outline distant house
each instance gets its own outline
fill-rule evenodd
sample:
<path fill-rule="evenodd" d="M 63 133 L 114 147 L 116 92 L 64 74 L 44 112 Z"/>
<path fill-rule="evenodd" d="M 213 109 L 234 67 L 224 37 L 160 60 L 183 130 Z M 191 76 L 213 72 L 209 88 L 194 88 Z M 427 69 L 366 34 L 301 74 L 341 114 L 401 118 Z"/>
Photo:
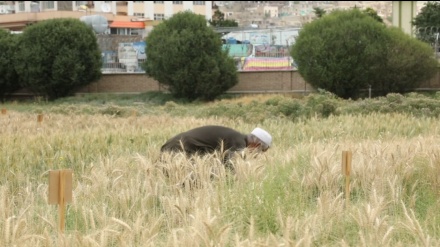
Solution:
<path fill-rule="evenodd" d="M 263 9 L 263 11 L 266 17 L 273 18 L 278 17 L 279 15 L 278 11 L 278 7 L 276 6 L 264 6 Z"/>

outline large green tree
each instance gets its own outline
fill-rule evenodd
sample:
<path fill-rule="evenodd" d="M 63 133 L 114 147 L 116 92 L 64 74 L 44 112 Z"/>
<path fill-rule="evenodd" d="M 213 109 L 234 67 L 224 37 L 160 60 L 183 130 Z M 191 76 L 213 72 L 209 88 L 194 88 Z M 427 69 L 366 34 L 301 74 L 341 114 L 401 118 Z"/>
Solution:
<path fill-rule="evenodd" d="M 20 81 L 22 85 L 37 94 L 45 96 L 51 100 L 70 95 L 79 88 L 99 79 L 101 75 L 101 53 L 97 43 L 96 37 L 92 29 L 79 20 L 71 18 L 62 18 L 43 21 L 26 28 L 21 36 L 17 59 L 16 68 L 20 76 Z"/>
<path fill-rule="evenodd" d="M 433 1 L 428 1 L 424 7 L 420 11 L 418 15 L 412 20 L 412 24 L 415 25 L 417 38 L 428 43 L 432 44 L 436 40 L 436 36 L 440 31 L 440 3 Z"/>
<path fill-rule="evenodd" d="M 10 33 L 0 28 L 0 99 L 3 103 L 6 96 L 14 92 L 20 88 L 20 85 L 18 80 L 18 76 L 13 65 L 15 61 L 15 52 L 17 48 L 17 40 L 18 36 Z"/>
<path fill-rule="evenodd" d="M 157 80 L 158 82 L 167 86 L 169 91 L 176 97 L 191 100 L 201 99 L 202 100 L 212 100 L 238 83 L 237 72 L 234 60 L 228 56 L 228 52 L 222 49 L 222 43 L 219 37 L 212 29 L 208 27 L 205 19 L 202 15 L 198 15 L 188 11 L 177 13 L 176 15 L 156 26 L 146 39 L 148 46 L 146 50 L 147 58 L 143 65 L 147 74 Z"/>
<path fill-rule="evenodd" d="M 335 11 L 304 26 L 299 35 L 292 49 L 291 55 L 298 65 L 299 72 L 313 87 L 324 89 L 344 98 L 357 98 L 362 90 L 371 85 L 378 93 L 385 94 L 391 92 L 402 92 L 410 90 L 415 87 L 428 76 L 432 76 L 433 58 L 426 53 L 426 46 L 420 42 L 402 33 L 396 35 L 397 30 L 390 31 L 387 27 L 366 14 L 357 9 L 342 11 Z M 396 80 L 397 76 L 406 80 Z"/>

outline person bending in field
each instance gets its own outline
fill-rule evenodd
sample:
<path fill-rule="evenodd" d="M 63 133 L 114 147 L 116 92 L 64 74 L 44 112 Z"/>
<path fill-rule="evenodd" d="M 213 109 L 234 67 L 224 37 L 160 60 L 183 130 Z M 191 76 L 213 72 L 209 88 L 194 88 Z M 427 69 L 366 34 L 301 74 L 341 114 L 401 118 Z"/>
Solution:
<path fill-rule="evenodd" d="M 248 134 L 243 134 L 233 129 L 227 127 L 210 125 L 192 129 L 178 134 L 167 141 L 161 148 L 161 152 L 184 152 L 188 155 L 203 155 L 220 151 L 225 152 L 223 163 L 231 169 L 229 161 L 236 151 L 241 151 L 247 148 L 252 151 L 265 152 L 269 149 L 272 143 L 272 136 L 266 131 L 258 127 Z"/>

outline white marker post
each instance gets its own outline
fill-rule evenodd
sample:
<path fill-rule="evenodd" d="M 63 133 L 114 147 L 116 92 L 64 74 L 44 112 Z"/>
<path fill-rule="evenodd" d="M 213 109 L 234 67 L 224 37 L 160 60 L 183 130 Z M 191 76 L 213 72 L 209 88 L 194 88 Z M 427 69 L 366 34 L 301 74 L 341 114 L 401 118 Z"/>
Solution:
<path fill-rule="evenodd" d="M 345 187 L 346 205 L 346 209 L 349 205 L 350 199 L 350 176 L 351 170 L 352 156 L 352 152 L 350 151 L 343 151 L 342 154 L 342 172 L 345 177 Z"/>
<path fill-rule="evenodd" d="M 49 204 L 59 204 L 59 229 L 62 234 L 64 232 L 65 224 L 65 204 L 72 202 L 72 175 L 73 173 L 71 169 L 66 169 L 62 170 L 54 170 L 49 172 L 49 187 L 48 200 Z"/>

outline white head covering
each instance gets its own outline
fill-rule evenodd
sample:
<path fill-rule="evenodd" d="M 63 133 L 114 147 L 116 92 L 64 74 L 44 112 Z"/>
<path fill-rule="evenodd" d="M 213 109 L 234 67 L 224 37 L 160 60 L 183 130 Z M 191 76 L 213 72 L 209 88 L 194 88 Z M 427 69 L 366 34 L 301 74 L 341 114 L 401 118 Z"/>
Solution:
<path fill-rule="evenodd" d="M 263 142 L 270 147 L 272 142 L 272 136 L 266 131 L 262 129 L 257 127 L 250 133 L 252 134 L 258 138 Z"/>

